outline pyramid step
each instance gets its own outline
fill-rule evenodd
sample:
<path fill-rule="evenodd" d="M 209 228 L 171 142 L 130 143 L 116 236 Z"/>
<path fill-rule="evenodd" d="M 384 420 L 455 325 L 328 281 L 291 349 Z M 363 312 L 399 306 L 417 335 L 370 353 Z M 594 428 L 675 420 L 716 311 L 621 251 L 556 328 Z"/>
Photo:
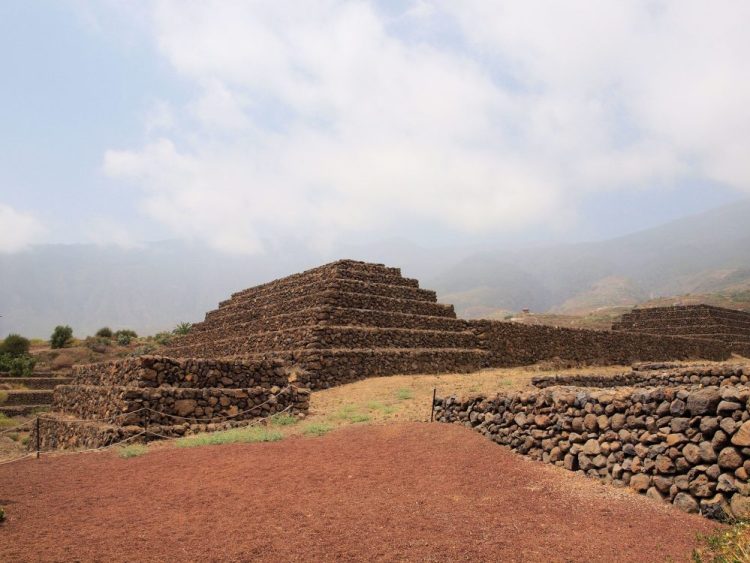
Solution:
<path fill-rule="evenodd" d="M 258 352 L 304 348 L 472 348 L 479 346 L 477 336 L 471 331 L 460 332 L 350 326 L 313 326 L 255 334 L 250 337 L 245 336 L 233 337 L 170 349 L 170 354 L 182 357 L 215 357 L 253 354 Z"/>
<path fill-rule="evenodd" d="M 344 260 L 328 264 L 249 288 L 232 294 L 232 298 L 257 295 L 267 291 L 274 292 L 284 288 L 288 288 L 311 283 L 317 280 L 339 278 L 412 287 L 418 287 L 418 281 L 414 279 L 402 278 L 399 268 L 390 268 L 380 264 L 371 264 L 349 260 Z"/>
<path fill-rule="evenodd" d="M 303 309 L 326 306 L 331 306 L 397 312 L 429 316 L 439 316 L 455 318 L 455 312 L 452 305 L 386 297 L 359 293 L 351 293 L 332 291 L 325 291 L 319 293 L 281 301 L 266 305 L 239 305 L 235 307 L 220 309 L 207 313 L 205 323 L 224 322 L 247 322 L 258 318 L 293 312 Z"/>
<path fill-rule="evenodd" d="M 45 390 L 52 390 L 56 386 L 70 383 L 73 379 L 64 377 L 7 377 L 2 380 L 2 384 L 6 384 L 22 386 L 30 389 Z"/>
<path fill-rule="evenodd" d="M 4 400 L 0 404 L 4 406 L 42 405 L 52 403 L 53 395 L 53 390 L 8 390 L 6 391 L 0 391 L 0 397 L 4 396 Z"/>
<path fill-rule="evenodd" d="M 286 314 L 259 318 L 248 322 L 234 323 L 230 322 L 200 323 L 194 327 L 189 334 L 174 344 L 181 347 L 206 341 L 243 336 L 249 337 L 260 332 L 265 332 L 319 324 L 346 326 L 367 326 L 377 328 L 400 328 L 451 331 L 457 332 L 466 330 L 466 322 L 456 318 L 418 315 L 388 311 L 380 311 L 333 307 L 317 307 Z"/>
<path fill-rule="evenodd" d="M 407 286 L 387 284 L 340 278 L 314 280 L 308 283 L 302 283 L 280 288 L 275 286 L 243 295 L 237 295 L 219 303 L 219 308 L 225 308 L 237 305 L 263 303 L 272 302 L 276 300 L 283 300 L 328 290 L 341 291 L 352 293 L 363 293 L 388 297 L 421 301 L 437 302 L 437 297 L 434 291 Z"/>
<path fill-rule="evenodd" d="M 13 405 L 9 406 L 5 405 L 0 405 L 0 413 L 8 417 L 25 416 L 46 411 L 52 406 L 48 404 L 32 404 L 30 405 Z"/>

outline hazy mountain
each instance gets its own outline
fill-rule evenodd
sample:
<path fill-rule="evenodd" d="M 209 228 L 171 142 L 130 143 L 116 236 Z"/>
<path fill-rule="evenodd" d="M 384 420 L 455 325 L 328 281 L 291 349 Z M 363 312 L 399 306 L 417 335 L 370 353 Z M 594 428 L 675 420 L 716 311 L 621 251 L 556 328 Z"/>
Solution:
<path fill-rule="evenodd" d="M 446 300 L 454 302 L 462 313 L 472 317 L 477 309 L 486 312 L 529 308 L 536 311 L 555 309 L 561 311 L 580 311 L 600 306 L 631 304 L 656 297 L 692 293 L 710 293 L 750 286 L 750 200 L 731 205 L 669 223 L 665 225 L 608 241 L 520 250 L 504 250 L 477 254 L 466 258 L 431 281 L 431 286 L 441 290 Z"/>
<path fill-rule="evenodd" d="M 349 244 L 314 254 L 294 240 L 268 245 L 268 252 L 259 256 L 227 256 L 200 245 L 175 242 L 151 243 L 139 248 L 127 249 L 89 245 L 47 245 L 14 255 L 0 255 L 0 336 L 12 331 L 36 337 L 47 337 L 56 324 L 70 324 L 78 335 L 90 334 L 103 325 L 149 333 L 171 328 L 179 321 L 196 321 L 234 291 L 343 257 L 381 262 L 401 267 L 405 275 L 420 278 L 423 287 L 436 289 L 442 302 L 456 303 L 459 314 L 469 317 L 498 317 L 521 308 L 574 314 L 609 305 L 628 305 L 649 299 L 688 293 L 740 292 L 750 290 L 750 200 L 605 242 L 477 252 L 466 247 L 427 249 L 397 238 L 366 245 Z"/>

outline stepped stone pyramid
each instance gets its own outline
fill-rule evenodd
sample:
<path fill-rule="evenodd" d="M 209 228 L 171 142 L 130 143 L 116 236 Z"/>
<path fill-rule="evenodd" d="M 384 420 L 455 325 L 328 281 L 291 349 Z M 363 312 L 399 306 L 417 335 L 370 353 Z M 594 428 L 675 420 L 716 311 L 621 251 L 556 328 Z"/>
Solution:
<path fill-rule="evenodd" d="M 612 330 L 624 332 L 636 332 L 650 334 L 716 340 L 729 344 L 732 351 L 750 357 L 750 313 L 707 305 L 690 305 L 688 306 L 677 306 L 636 309 L 624 315 L 612 325 Z"/>
<path fill-rule="evenodd" d="M 474 371 L 487 365 L 489 353 L 482 349 L 477 336 L 463 320 L 457 319 L 453 306 L 438 303 L 435 292 L 420 288 L 417 280 L 403 277 L 399 268 L 350 260 L 342 260 L 235 293 L 215 310 L 206 314 L 205 321 L 195 325 L 189 334 L 178 341 L 165 352 L 170 356 L 210 358 L 247 357 L 272 353 L 314 374 L 314 380 L 307 381 L 312 388 L 321 388 L 375 375 Z"/>

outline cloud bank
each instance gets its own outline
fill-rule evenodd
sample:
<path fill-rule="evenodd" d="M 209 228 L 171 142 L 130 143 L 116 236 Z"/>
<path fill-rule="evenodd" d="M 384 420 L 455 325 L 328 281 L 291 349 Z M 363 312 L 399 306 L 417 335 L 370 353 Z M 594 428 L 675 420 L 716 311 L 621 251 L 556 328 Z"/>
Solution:
<path fill-rule="evenodd" d="M 33 215 L 19 211 L 7 205 L 0 203 L 0 253 L 11 253 L 23 250 L 33 243 L 38 241 L 39 237 L 44 231 L 42 225 Z"/>
<path fill-rule="evenodd" d="M 405 222 L 423 222 L 456 233 L 489 233 L 558 222 L 573 215 L 581 201 L 594 192 L 669 188 L 685 181 L 698 181 L 750 191 L 750 114 L 746 102 L 750 94 L 750 76 L 745 70 L 750 41 L 743 24 L 750 20 L 750 5 L 741 1 L 653 0 L 488 1 L 414 1 L 399 10 L 373 2 L 322 0 L 299 2 L 165 1 L 150 5 L 143 19 L 157 52 L 196 93 L 186 104 L 160 99 L 143 128 L 148 140 L 142 147 L 112 148 L 103 156 L 106 174 L 130 183 L 141 197 L 143 210 L 179 236 L 201 239 L 226 252 L 261 252 L 266 237 L 291 233 L 319 246 L 364 231 L 396 232 Z"/>

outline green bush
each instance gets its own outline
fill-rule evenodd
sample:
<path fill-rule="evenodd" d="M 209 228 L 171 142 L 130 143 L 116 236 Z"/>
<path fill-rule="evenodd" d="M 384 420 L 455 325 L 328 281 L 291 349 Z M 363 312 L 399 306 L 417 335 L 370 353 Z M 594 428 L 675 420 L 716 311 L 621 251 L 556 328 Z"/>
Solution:
<path fill-rule="evenodd" d="M 148 342 L 140 346 L 139 346 L 130 353 L 129 356 L 134 357 L 153 354 L 157 350 L 157 346 L 150 342 Z"/>
<path fill-rule="evenodd" d="M 5 339 L 0 347 L 0 353 L 9 355 L 13 357 L 19 357 L 28 354 L 30 347 L 30 341 L 18 334 L 9 334 Z"/>
<path fill-rule="evenodd" d="M 128 329 L 117 330 L 113 335 L 119 345 L 124 346 L 129 345 L 132 340 L 137 338 L 138 336 L 136 332 L 132 330 Z"/>
<path fill-rule="evenodd" d="M 186 322 L 181 322 L 174 328 L 172 332 L 176 335 L 181 336 L 187 335 L 190 331 L 192 327 L 192 323 Z"/>
<path fill-rule="evenodd" d="M 36 358 L 26 355 L 15 357 L 5 354 L 0 354 L 0 372 L 9 372 L 13 376 L 19 377 L 32 376 L 36 362 Z"/>
<path fill-rule="evenodd" d="M 108 327 L 103 327 L 96 332 L 95 336 L 100 338 L 104 338 L 111 339 L 113 335 L 113 331 Z"/>
<path fill-rule="evenodd" d="M 54 330 L 50 340 L 51 348 L 56 349 L 64 348 L 72 342 L 73 336 L 73 331 L 71 327 L 66 325 L 66 326 L 58 325 Z"/>
<path fill-rule="evenodd" d="M 170 344 L 173 339 L 173 334 L 168 332 L 160 332 L 155 334 L 153 338 L 155 342 L 156 342 L 160 345 L 166 345 Z"/>

